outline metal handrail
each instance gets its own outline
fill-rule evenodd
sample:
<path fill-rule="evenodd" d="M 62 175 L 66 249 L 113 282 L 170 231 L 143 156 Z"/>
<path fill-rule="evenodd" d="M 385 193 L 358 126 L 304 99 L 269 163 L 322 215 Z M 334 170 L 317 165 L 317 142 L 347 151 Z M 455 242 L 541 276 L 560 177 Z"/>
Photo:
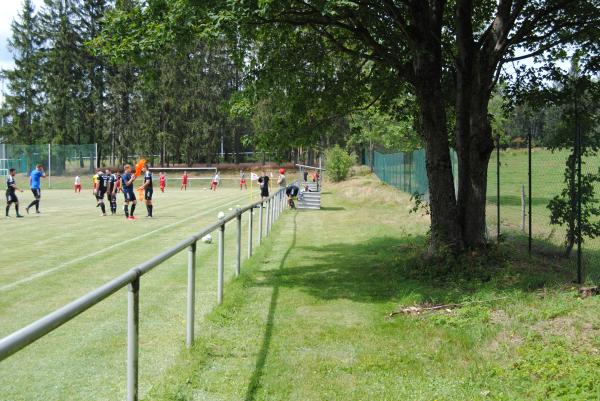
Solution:
<path fill-rule="evenodd" d="M 223 298 L 224 270 L 224 239 L 225 225 L 232 220 L 237 219 L 237 244 L 235 276 L 239 276 L 241 267 L 241 220 L 244 213 L 249 211 L 249 220 L 248 257 L 252 256 L 252 242 L 253 210 L 259 207 L 259 246 L 263 241 L 263 211 L 266 202 L 267 215 L 266 222 L 266 237 L 270 233 L 272 224 L 283 212 L 285 205 L 285 188 L 281 188 L 269 197 L 236 210 L 208 226 L 169 249 L 145 262 L 140 264 L 92 291 L 0 340 L 0 362 L 36 341 L 128 285 L 128 325 L 127 366 L 127 401 L 138 401 L 139 297 L 140 280 L 142 276 L 173 256 L 188 248 L 188 277 L 187 298 L 186 347 L 192 347 L 194 339 L 196 243 L 206 235 L 218 229 L 218 275 L 217 302 L 221 305 Z"/>

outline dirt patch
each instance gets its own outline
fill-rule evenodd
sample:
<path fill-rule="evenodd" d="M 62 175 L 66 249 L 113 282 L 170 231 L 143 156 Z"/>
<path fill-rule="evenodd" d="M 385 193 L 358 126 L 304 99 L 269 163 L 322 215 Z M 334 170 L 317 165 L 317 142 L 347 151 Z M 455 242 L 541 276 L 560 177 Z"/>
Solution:
<path fill-rule="evenodd" d="M 490 312 L 490 322 L 494 324 L 500 324 L 505 325 L 509 322 L 513 320 L 512 319 L 504 310 L 500 309 L 495 309 Z"/>

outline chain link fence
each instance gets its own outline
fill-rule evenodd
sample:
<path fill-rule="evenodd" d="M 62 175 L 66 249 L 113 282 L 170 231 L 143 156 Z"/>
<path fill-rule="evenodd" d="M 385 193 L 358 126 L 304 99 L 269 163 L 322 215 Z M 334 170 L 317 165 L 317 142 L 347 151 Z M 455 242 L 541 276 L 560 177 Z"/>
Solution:
<path fill-rule="evenodd" d="M 19 177 L 27 177 L 37 164 L 43 165 L 48 178 L 43 184 L 50 188 L 71 188 L 75 176 L 88 177 L 93 175 L 97 157 L 97 148 L 95 144 L 68 145 L 40 144 L 35 145 L 0 144 L 0 176 L 6 176 L 13 167 Z"/>
<path fill-rule="evenodd" d="M 495 240 L 498 234 L 506 238 L 526 237 L 531 251 L 553 255 L 563 263 L 571 264 L 577 269 L 577 234 L 574 229 L 569 236 L 568 224 L 551 224 L 551 202 L 565 190 L 569 193 L 569 184 L 565 180 L 566 163 L 573 150 L 553 150 L 541 147 L 534 147 L 530 154 L 527 148 L 509 148 L 494 152 L 491 157 L 488 172 L 487 209 L 487 222 L 489 238 Z M 582 235 L 582 261 L 583 275 L 594 281 L 600 279 L 600 238 L 590 238 Z M 581 176 L 599 173 L 600 161 L 597 157 L 582 157 Z M 579 200 L 574 186 L 572 203 L 568 196 L 563 196 L 566 205 L 574 211 L 572 225 L 577 226 L 576 216 L 577 204 Z M 599 208 L 600 183 L 593 181 L 591 198 L 588 204 L 593 208 Z M 590 223 L 598 223 L 600 218 L 591 214 L 589 218 Z M 574 239 L 569 246 L 568 237 Z M 576 184 L 576 172 L 573 177 Z M 567 253 L 567 248 L 571 248 L 571 252 Z"/>
<path fill-rule="evenodd" d="M 493 241 L 498 240 L 498 233 L 505 239 L 509 238 L 526 243 L 530 251 L 555 256 L 561 263 L 572 264 L 574 272 L 577 268 L 577 233 L 572 229 L 569 237 L 568 224 L 551 224 L 551 210 L 549 206 L 555 197 L 560 197 L 569 184 L 565 180 L 566 163 L 573 150 L 553 150 L 541 147 L 533 147 L 529 153 L 528 148 L 514 148 L 496 149 L 491 156 L 488 171 L 487 204 L 486 217 L 488 238 Z M 428 188 L 424 150 L 418 150 L 413 152 L 403 153 L 384 153 L 374 150 L 371 156 L 367 150 L 363 158 L 365 165 L 372 167 L 374 172 L 381 181 L 410 194 L 419 193 L 427 200 Z M 591 238 L 582 235 L 582 273 L 588 279 L 594 281 L 600 280 L 600 237 Z M 582 206 L 584 218 L 592 209 L 600 209 L 600 182 L 592 181 L 590 199 L 587 206 Z M 600 157 L 582 157 L 581 175 L 600 174 Z M 452 150 L 451 155 L 455 185 L 457 189 L 457 154 Z M 563 194 L 562 198 L 567 206 L 576 207 L 578 196 L 571 199 Z M 589 223 L 600 224 L 600 218 L 590 212 Z M 571 238 L 571 252 L 567 256 L 568 238 Z M 578 226 L 575 220 L 570 223 Z"/>

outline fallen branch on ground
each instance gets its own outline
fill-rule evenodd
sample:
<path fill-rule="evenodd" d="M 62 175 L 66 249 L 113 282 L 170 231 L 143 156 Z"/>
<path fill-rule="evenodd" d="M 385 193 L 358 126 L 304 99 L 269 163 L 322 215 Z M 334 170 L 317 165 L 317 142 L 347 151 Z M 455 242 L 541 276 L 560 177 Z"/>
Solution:
<path fill-rule="evenodd" d="M 450 312 L 454 309 L 459 308 L 471 304 L 486 303 L 505 299 L 508 297 L 501 297 L 493 299 L 478 301 L 472 301 L 461 303 L 437 304 L 431 304 L 415 305 L 403 308 L 399 310 L 391 312 L 387 317 L 392 317 L 400 314 L 415 315 L 419 315 L 423 313 L 435 311 L 444 310 Z"/>

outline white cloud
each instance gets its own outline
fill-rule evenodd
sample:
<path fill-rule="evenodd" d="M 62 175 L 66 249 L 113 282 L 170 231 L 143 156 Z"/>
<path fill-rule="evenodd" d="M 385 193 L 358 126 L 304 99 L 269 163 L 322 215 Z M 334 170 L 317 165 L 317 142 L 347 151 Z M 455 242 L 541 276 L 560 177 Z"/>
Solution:
<path fill-rule="evenodd" d="M 23 0 L 0 0 L 0 69 L 11 69 L 14 65 L 13 57 L 8 48 L 8 40 L 11 36 L 11 25 L 14 19 L 17 17 L 23 6 Z M 43 0 L 33 0 L 33 3 L 35 12 L 39 11 L 43 4 Z M 0 104 L 4 99 L 3 92 L 5 83 L 0 81 Z"/>
<path fill-rule="evenodd" d="M 8 40 L 11 35 L 11 25 L 13 20 L 17 17 L 23 6 L 23 0 L 0 0 L 0 65 L 4 68 L 14 66 L 12 56 L 8 49 Z M 37 13 L 43 4 L 43 0 L 33 0 L 34 9 Z"/>

